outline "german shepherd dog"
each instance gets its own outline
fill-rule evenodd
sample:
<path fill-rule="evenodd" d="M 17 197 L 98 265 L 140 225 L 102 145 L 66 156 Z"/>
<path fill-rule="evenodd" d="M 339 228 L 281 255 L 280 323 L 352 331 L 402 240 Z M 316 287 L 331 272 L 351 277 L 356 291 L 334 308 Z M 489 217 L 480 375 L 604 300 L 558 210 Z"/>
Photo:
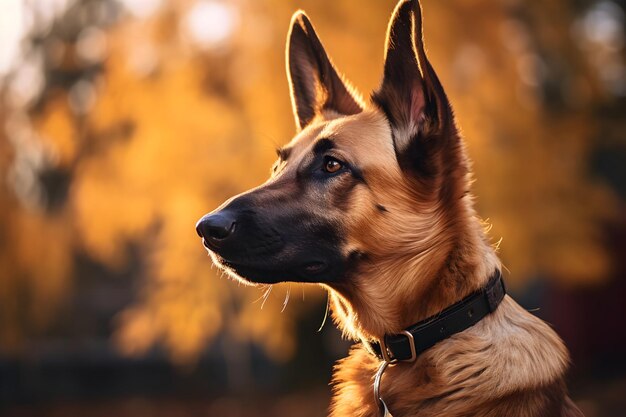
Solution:
<path fill-rule="evenodd" d="M 566 348 L 553 330 L 506 295 L 490 314 L 410 358 L 413 362 L 391 359 L 384 341 L 403 334 L 408 327 L 432 317 L 481 290 L 501 266 L 480 219 L 476 216 L 470 191 L 470 164 L 449 101 L 426 54 L 423 42 L 421 8 L 417 0 L 402 0 L 397 6 L 388 26 L 383 79 L 367 105 L 333 66 L 307 16 L 300 10 L 293 15 L 287 43 L 287 70 L 297 130 L 296 136 L 280 150 L 268 182 L 232 198 L 200 220 L 195 226 L 214 263 L 235 279 L 248 283 L 269 284 L 286 281 L 322 284 L 329 292 L 333 318 L 345 335 L 359 341 L 335 367 L 330 415 L 335 416 L 456 416 L 506 417 L 583 416 L 567 395 L 564 379 L 569 360 Z M 371 348 L 377 343 L 382 346 L 384 361 Z M 378 369 L 379 399 L 372 391 Z M 382 376 L 381 363 L 392 363 Z"/>

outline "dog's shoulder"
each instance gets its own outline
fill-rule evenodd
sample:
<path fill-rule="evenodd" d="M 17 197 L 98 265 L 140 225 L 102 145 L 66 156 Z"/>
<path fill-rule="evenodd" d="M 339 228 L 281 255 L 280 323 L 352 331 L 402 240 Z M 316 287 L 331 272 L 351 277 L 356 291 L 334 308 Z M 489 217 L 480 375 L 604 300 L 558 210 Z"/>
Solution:
<path fill-rule="evenodd" d="M 348 356 L 338 361 L 334 368 L 334 372 L 332 384 L 334 393 L 330 408 L 330 417 L 356 416 L 363 417 L 378 416 L 378 410 L 374 401 L 374 397 L 372 389 L 373 385 L 373 377 L 379 365 L 379 361 L 360 344 L 356 344 L 351 348 Z"/>

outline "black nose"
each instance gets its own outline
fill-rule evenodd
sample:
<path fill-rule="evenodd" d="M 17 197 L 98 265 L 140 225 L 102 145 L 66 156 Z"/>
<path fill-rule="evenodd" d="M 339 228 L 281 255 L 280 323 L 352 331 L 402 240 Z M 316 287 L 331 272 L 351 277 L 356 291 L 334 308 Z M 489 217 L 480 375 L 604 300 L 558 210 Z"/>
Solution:
<path fill-rule="evenodd" d="M 234 232 L 236 221 L 235 223 L 235 218 L 231 213 L 225 212 L 219 212 L 210 215 L 206 215 L 200 219 L 196 225 L 196 230 L 199 236 L 207 240 L 210 240 L 214 242 L 223 240 L 229 237 Z"/>

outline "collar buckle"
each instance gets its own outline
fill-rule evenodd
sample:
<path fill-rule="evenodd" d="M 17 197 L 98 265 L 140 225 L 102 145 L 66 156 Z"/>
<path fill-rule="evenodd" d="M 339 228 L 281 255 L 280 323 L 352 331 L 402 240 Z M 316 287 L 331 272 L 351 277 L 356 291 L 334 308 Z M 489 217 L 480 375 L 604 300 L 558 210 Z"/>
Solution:
<path fill-rule="evenodd" d="M 405 330 L 401 333 L 406 336 L 409 342 L 411 354 L 410 358 L 403 361 L 409 362 L 413 362 L 417 359 L 417 355 L 416 350 L 415 341 L 414 337 L 412 333 L 406 330 Z"/>
<path fill-rule="evenodd" d="M 385 341 L 385 336 L 379 340 L 380 349 L 383 360 L 387 363 L 395 363 L 400 361 L 407 362 L 414 362 L 417 358 L 417 353 L 416 349 L 414 335 L 410 332 L 405 330 L 398 334 L 404 335 L 408 339 L 411 355 L 411 357 L 407 359 L 399 359 L 392 357 L 393 353 L 388 347 Z"/>
<path fill-rule="evenodd" d="M 388 348 L 385 341 L 385 337 L 383 334 L 383 338 L 379 339 L 379 344 L 382 357 L 384 362 L 388 364 L 393 363 L 397 361 L 396 359 L 391 357 L 391 352 Z"/>

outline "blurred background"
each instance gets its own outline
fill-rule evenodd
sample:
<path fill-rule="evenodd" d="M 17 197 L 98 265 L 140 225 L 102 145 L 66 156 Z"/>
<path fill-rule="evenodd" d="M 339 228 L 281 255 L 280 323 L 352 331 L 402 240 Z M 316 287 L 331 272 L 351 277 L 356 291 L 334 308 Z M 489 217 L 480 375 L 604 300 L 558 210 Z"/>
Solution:
<path fill-rule="evenodd" d="M 321 288 L 284 284 L 271 289 L 242 287 L 216 272 L 196 235 L 194 222 L 227 198 L 265 180 L 277 147 L 287 142 L 295 132 L 284 68 L 284 44 L 291 14 L 300 7 L 308 12 L 336 65 L 367 96 L 381 76 L 384 36 L 394 1 L 320 0 L 1 0 L 0 13 L 0 414 L 8 416 L 313 416 L 326 415 L 332 362 L 346 354 L 350 342 L 342 341 L 330 320 L 323 325 L 327 296 Z M 522 305 L 551 323 L 570 347 L 573 363 L 569 379 L 573 397 L 588 416 L 625 416 L 626 404 L 626 73 L 625 0 L 424 0 L 425 34 L 430 57 L 451 98 L 475 165 L 478 212 L 492 225 L 491 234 L 508 269 L 506 277 L 510 291 Z"/>

